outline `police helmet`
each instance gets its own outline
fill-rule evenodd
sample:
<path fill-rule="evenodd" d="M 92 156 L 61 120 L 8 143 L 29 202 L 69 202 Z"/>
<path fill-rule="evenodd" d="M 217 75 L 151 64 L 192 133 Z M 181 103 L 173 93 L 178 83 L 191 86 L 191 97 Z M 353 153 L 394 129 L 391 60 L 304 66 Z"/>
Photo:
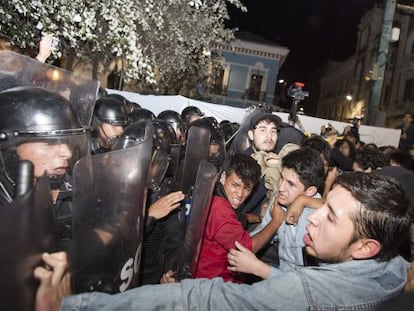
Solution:
<path fill-rule="evenodd" d="M 1 149 L 8 148 L 11 144 L 15 144 L 28 139 L 55 137 L 80 134 L 85 133 L 86 129 L 81 126 L 78 116 L 73 106 L 63 97 L 58 94 L 46 90 L 42 88 L 24 86 L 26 87 L 18 87 L 6 90 L 0 93 L 0 103 L 3 117 L 0 120 L 0 139 Z"/>
<path fill-rule="evenodd" d="M 160 119 L 164 120 L 170 124 L 174 129 L 180 127 L 181 129 L 182 125 L 182 120 L 180 114 L 175 111 L 171 110 L 165 110 L 158 114 L 158 119 Z"/>
<path fill-rule="evenodd" d="M 177 144 L 177 141 L 174 130 L 172 128 L 166 121 L 158 119 L 152 120 L 143 120 L 135 122 L 126 127 L 121 137 L 117 141 L 114 146 L 114 149 L 120 149 L 132 146 L 143 141 L 145 137 L 145 130 L 147 122 L 150 122 L 154 129 L 153 140 L 153 145 L 155 150 L 160 150 L 169 156 L 171 149 L 171 145 Z"/>
<path fill-rule="evenodd" d="M 140 121 L 148 120 L 152 120 L 156 119 L 156 117 L 154 113 L 147 109 L 143 108 L 137 110 L 135 110 L 130 113 L 129 112 L 129 117 L 133 123 Z"/>
<path fill-rule="evenodd" d="M 181 115 L 183 121 L 188 125 L 190 124 L 190 120 L 192 116 L 199 116 L 201 119 L 204 115 L 198 107 L 194 106 L 188 106 L 182 110 Z"/>
<path fill-rule="evenodd" d="M 87 154 L 89 150 L 88 130 L 81 126 L 78 114 L 70 102 L 60 95 L 42 88 L 30 86 L 25 86 L 8 89 L 0 93 L 0 103 L 2 111 L 2 118 L 0 118 L 0 143 L 2 163 L 2 173 L 12 185 L 15 181 L 17 167 L 20 159 L 15 148 L 21 144 L 32 142 L 46 142 L 52 144 L 66 144 L 70 147 L 72 156 L 70 160 L 72 164 L 81 157 Z"/>
<path fill-rule="evenodd" d="M 211 134 L 210 140 L 210 144 L 217 144 L 221 143 L 223 139 L 223 135 L 218 122 L 214 117 L 206 117 L 193 121 L 190 125 L 190 127 L 195 126 L 200 128 L 204 128 L 210 131 L 210 136 Z"/>
<path fill-rule="evenodd" d="M 96 102 L 94 113 L 94 120 L 98 120 L 99 122 L 104 123 L 110 124 L 116 126 L 124 126 L 128 125 L 130 120 L 128 114 L 126 107 L 124 103 L 118 99 L 110 95 L 99 98 Z"/>

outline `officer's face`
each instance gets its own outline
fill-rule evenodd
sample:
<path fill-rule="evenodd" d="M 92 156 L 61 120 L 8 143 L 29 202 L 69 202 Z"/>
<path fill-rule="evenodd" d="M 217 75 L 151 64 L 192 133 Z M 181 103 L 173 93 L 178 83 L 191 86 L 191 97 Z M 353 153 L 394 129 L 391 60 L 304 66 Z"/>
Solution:
<path fill-rule="evenodd" d="M 224 188 L 225 193 L 229 202 L 231 206 L 235 209 L 239 208 L 244 201 L 248 198 L 251 193 L 253 189 L 253 185 L 248 185 L 244 183 L 240 177 L 234 172 L 227 176 L 224 171 L 221 176 L 220 181 Z"/>
<path fill-rule="evenodd" d="M 53 176 L 64 175 L 67 171 L 69 167 L 69 161 L 72 156 L 72 153 L 67 144 L 49 144 L 45 142 L 28 142 L 17 146 L 16 150 L 21 160 L 28 160 L 32 162 L 34 166 L 34 171 L 35 177 L 41 177 L 46 172 L 48 176 Z"/>
<path fill-rule="evenodd" d="M 99 128 L 100 136 L 104 139 L 113 139 L 122 135 L 123 133 L 123 127 L 119 125 L 113 125 L 106 123 L 102 123 L 100 127 Z"/>
<path fill-rule="evenodd" d="M 253 130 L 248 131 L 249 138 L 252 142 L 253 147 L 255 151 L 262 151 L 269 152 L 273 151 L 276 145 L 278 135 L 277 134 L 277 126 L 272 122 L 268 122 L 265 120 L 259 122 Z"/>

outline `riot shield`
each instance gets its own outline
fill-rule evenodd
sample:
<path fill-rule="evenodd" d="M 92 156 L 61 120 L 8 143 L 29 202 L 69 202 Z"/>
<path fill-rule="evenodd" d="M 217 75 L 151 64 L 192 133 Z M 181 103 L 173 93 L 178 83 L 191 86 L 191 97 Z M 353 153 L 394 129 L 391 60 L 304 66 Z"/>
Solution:
<path fill-rule="evenodd" d="M 155 150 L 152 156 L 152 157 L 149 176 L 148 183 L 148 187 L 154 191 L 154 192 L 160 190 L 160 186 L 164 178 L 168 168 L 169 164 L 169 160 L 168 155 L 167 155 L 163 152 L 159 150 Z"/>
<path fill-rule="evenodd" d="M 248 110 L 247 110 L 238 130 L 226 143 L 226 144 L 230 143 L 231 144 L 228 150 L 228 154 L 231 155 L 243 153 L 247 149 L 249 148 L 251 144 L 247 134 L 250 128 L 250 124 L 253 117 L 259 114 L 263 113 L 263 110 L 258 107 L 253 106 Z"/>
<path fill-rule="evenodd" d="M 0 232 L 0 310 L 15 310 L 30 311 L 34 309 L 35 294 L 39 284 L 33 277 L 33 272 L 36 267 L 42 264 L 41 255 L 44 252 L 48 252 L 52 251 L 54 226 L 53 217 L 53 206 L 50 194 L 49 182 L 47 177 L 42 177 L 37 181 L 36 185 L 23 195 L 16 197 L 13 202 L 6 206 L 0 207 L 0 217 L 1 221 Z"/>
<path fill-rule="evenodd" d="M 181 177 L 179 184 L 183 193 L 187 194 L 191 191 L 190 189 L 194 186 L 195 182 L 200 161 L 208 158 L 209 150 L 210 136 L 210 132 L 206 129 L 193 126 L 188 131 L 187 141 L 184 160 L 182 168 Z"/>
<path fill-rule="evenodd" d="M 197 178 L 194 186 L 192 203 L 187 226 L 181 255 L 178 262 L 177 279 L 180 280 L 193 277 L 197 268 L 197 265 L 201 248 L 201 244 L 205 229 L 210 209 L 212 195 L 217 176 L 217 171 L 215 166 L 206 160 L 201 160 L 197 174 Z"/>
<path fill-rule="evenodd" d="M 99 81 L 85 78 L 68 71 L 61 68 L 44 63 L 30 57 L 10 51 L 0 51 L 0 73 L 5 77 L 9 76 L 14 78 L 20 83 L 27 85 L 38 86 L 59 94 L 67 98 L 74 106 L 79 116 L 82 126 L 89 127 L 91 123 L 94 106 L 100 83 Z"/>
<path fill-rule="evenodd" d="M 179 166 L 181 151 L 181 145 L 179 144 L 173 144 L 172 143 L 170 153 L 171 155 L 171 159 L 170 159 L 168 168 L 167 173 L 166 175 L 169 176 L 176 176 L 176 178 L 179 171 Z"/>
<path fill-rule="evenodd" d="M 80 160 L 75 166 L 73 176 L 73 202 L 75 231 L 71 249 L 69 253 L 70 269 L 73 273 L 74 287 L 75 292 L 94 291 L 101 291 L 109 293 L 122 292 L 129 288 L 136 286 L 138 281 L 142 243 L 147 185 L 151 160 L 152 144 L 152 127 L 148 127 L 145 136 L 142 142 L 127 148 L 87 157 Z"/>

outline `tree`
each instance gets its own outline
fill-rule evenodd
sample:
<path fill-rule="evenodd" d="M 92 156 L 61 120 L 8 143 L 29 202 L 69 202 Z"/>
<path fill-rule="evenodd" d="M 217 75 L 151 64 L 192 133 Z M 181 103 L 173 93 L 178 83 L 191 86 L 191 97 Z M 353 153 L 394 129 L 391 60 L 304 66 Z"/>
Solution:
<path fill-rule="evenodd" d="M 68 59 L 66 69 L 72 70 L 76 67 L 75 58 L 79 63 L 88 62 L 93 64 L 92 77 L 96 78 L 99 70 L 105 70 L 113 60 L 121 61 L 127 82 L 141 88 L 149 88 L 156 93 L 179 93 L 185 86 L 192 87 L 205 78 L 207 67 L 211 60 L 210 48 L 215 45 L 231 40 L 233 36 L 233 30 L 225 28 L 225 22 L 229 17 L 226 5 L 232 5 L 246 12 L 244 5 L 238 0 L 84 0 L 36 1 L 10 0 L 4 2 L 0 10 L 0 34 L 6 37 L 12 45 L 21 48 L 35 47 L 40 37 L 39 32 L 54 33 L 61 41 L 58 57 L 63 55 Z"/>

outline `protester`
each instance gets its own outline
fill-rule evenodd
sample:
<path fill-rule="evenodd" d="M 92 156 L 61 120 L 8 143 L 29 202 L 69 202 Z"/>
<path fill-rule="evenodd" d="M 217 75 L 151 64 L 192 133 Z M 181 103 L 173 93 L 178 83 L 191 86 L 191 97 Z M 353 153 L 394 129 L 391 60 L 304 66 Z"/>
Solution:
<path fill-rule="evenodd" d="M 328 196 L 326 204 L 308 216 L 309 223 L 304 239 L 307 253 L 316 257 L 325 264 L 319 267 L 305 267 L 290 271 L 282 272 L 277 276 L 251 286 L 225 283 L 219 278 L 211 280 L 184 280 L 178 284 L 159 285 L 133 289 L 121 294 L 111 295 L 96 293 L 85 294 L 63 298 L 67 293 L 58 285 L 52 285 L 51 281 L 61 277 L 60 273 L 41 275 L 37 274 L 41 280 L 36 303 L 45 305 L 54 310 L 80 310 L 84 308 L 105 310 L 124 309 L 156 310 L 161 308 L 170 309 L 200 309 L 209 310 L 226 309 L 249 310 L 303 310 L 313 308 L 356 308 L 369 310 L 402 292 L 406 282 L 408 263 L 399 256 L 397 250 L 400 243 L 400 236 L 406 233 L 409 227 L 408 202 L 399 185 L 388 177 L 379 175 L 354 172 L 338 177 L 336 185 Z M 232 259 L 231 263 L 237 265 L 237 261 Z"/>
<path fill-rule="evenodd" d="M 401 151 L 405 151 L 411 147 L 414 143 L 414 133 L 413 114 L 410 112 L 406 112 L 403 117 L 402 124 L 398 127 L 396 128 L 401 129 L 401 135 L 399 145 L 399 147 L 398 147 Z"/>
<path fill-rule="evenodd" d="M 270 219 L 270 212 L 276 209 L 283 211 L 283 215 L 289 206 L 300 196 L 312 198 L 320 198 L 320 194 L 317 192 L 325 176 L 323 163 L 320 155 L 317 151 L 310 148 L 303 148 L 291 152 L 282 159 L 282 167 L 281 180 L 278 193 L 274 199 L 276 201 L 267 211 L 262 221 L 251 234 L 254 234 L 266 226 Z M 287 270 L 294 266 L 303 266 L 305 263 L 302 252 L 304 246 L 303 237 L 305 233 L 305 227 L 307 223 L 306 218 L 312 212 L 312 208 L 305 208 L 300 217 L 296 226 L 289 225 L 283 220 L 267 250 L 262 256 L 262 260 L 282 270 Z M 252 273 L 254 272 L 249 270 L 249 265 L 238 270 L 240 267 L 232 267 L 231 270 Z M 256 276 L 263 277 L 261 273 Z"/>
<path fill-rule="evenodd" d="M 259 152 L 272 153 L 275 149 L 278 137 L 278 127 L 282 122 L 279 117 L 271 113 L 260 113 L 252 117 L 249 125 L 249 129 L 247 133 L 251 146 L 242 152 L 244 154 L 252 156 Z M 267 192 L 265 185 L 264 176 L 263 176 L 254 190 L 250 198 L 247 200 L 243 209 L 246 214 L 247 221 L 252 224 L 247 228 L 251 230 L 256 226 L 254 225 L 261 221 L 262 207 L 268 200 L 266 196 Z M 263 213 L 267 206 L 263 208 Z"/>

